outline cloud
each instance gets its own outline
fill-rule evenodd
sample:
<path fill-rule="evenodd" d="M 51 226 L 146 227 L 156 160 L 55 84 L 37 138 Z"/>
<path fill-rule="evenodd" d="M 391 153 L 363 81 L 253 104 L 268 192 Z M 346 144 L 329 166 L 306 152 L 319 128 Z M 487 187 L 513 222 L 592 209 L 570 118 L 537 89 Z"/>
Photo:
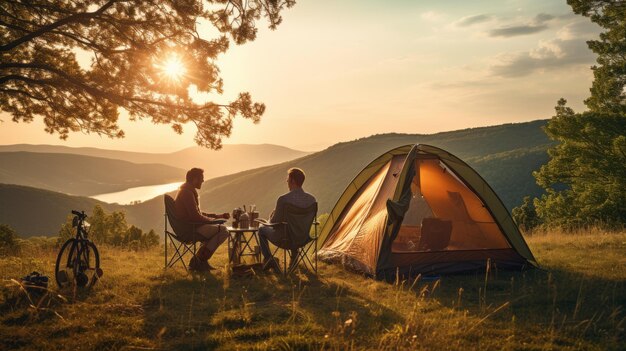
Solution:
<path fill-rule="evenodd" d="M 546 30 L 549 26 L 541 24 L 543 25 L 525 25 L 505 27 L 497 28 L 489 31 L 488 35 L 492 37 L 511 37 L 536 33 Z"/>
<path fill-rule="evenodd" d="M 505 26 L 493 29 L 488 31 L 488 35 L 492 37 L 512 37 L 516 36 L 527 35 L 537 33 L 548 29 L 548 25 L 546 23 L 556 18 L 555 16 L 549 14 L 543 13 L 538 13 L 530 23 L 519 25 L 509 26 Z"/>
<path fill-rule="evenodd" d="M 429 11 L 421 14 L 420 17 L 424 20 L 431 22 L 436 22 L 442 19 L 443 19 L 444 15 L 441 13 L 433 11 Z"/>
<path fill-rule="evenodd" d="M 601 31 L 601 27 L 594 23 L 585 19 L 566 24 L 557 33 L 557 38 L 564 40 L 569 40 L 577 38 L 581 38 L 588 39 L 597 38 Z"/>
<path fill-rule="evenodd" d="M 467 16 L 460 19 L 454 23 L 456 26 L 461 27 L 467 27 L 476 24 L 485 22 L 491 20 L 492 16 L 485 14 L 481 14 L 479 15 Z"/>
<path fill-rule="evenodd" d="M 540 23 L 544 23 L 549 21 L 555 18 L 555 16 L 549 14 L 541 13 L 536 16 L 535 17 L 535 22 L 539 24 Z"/>
<path fill-rule="evenodd" d="M 493 75 L 507 78 L 516 77 L 527 76 L 536 72 L 556 70 L 578 65 L 592 65 L 595 60 L 595 56 L 589 49 L 585 41 L 580 39 L 563 40 L 561 39 L 556 39 L 541 43 L 537 49 L 503 57 L 500 64 L 495 65 L 490 68 Z"/>

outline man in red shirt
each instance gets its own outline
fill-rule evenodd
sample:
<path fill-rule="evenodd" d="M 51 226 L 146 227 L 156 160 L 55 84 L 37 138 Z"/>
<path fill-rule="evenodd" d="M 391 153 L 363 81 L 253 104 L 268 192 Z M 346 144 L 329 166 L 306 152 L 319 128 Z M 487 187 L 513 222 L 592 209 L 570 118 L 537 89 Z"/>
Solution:
<path fill-rule="evenodd" d="M 193 168 L 186 173 L 186 181 L 180 188 L 175 200 L 175 209 L 177 218 L 183 221 L 199 223 L 206 223 L 196 228 L 196 232 L 206 238 L 202 243 L 195 256 L 191 258 L 189 265 L 190 269 L 198 271 L 205 271 L 215 269 L 207 262 L 219 246 L 227 239 L 229 234 L 224 225 L 216 224 L 211 223 L 220 218 L 227 219 L 230 217 L 229 213 L 217 214 L 212 214 L 201 212 L 199 205 L 199 197 L 196 189 L 200 189 L 204 180 L 203 170 L 199 168 Z"/>

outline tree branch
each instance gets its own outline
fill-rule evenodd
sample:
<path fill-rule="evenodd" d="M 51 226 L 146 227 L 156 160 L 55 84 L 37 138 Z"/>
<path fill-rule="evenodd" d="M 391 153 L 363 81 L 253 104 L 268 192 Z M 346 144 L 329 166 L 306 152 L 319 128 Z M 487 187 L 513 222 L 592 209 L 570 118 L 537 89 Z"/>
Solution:
<path fill-rule="evenodd" d="M 123 101 L 130 102 L 135 102 L 170 108 L 174 108 L 186 111 L 195 112 L 204 110 L 216 106 L 222 108 L 226 108 L 230 113 L 232 106 L 212 103 L 199 107 L 193 108 L 175 104 L 159 101 L 142 98 L 136 98 L 119 95 L 93 87 L 85 82 L 76 77 L 70 75 L 63 71 L 47 65 L 30 63 L 6 63 L 0 65 L 0 69 L 11 68 L 21 68 L 38 69 L 50 72 L 56 74 L 70 83 L 85 91 L 95 97 L 104 98 L 116 104 L 122 105 Z M 0 86 L 10 79 L 27 80 L 33 80 L 29 78 L 17 75 L 11 75 L 0 78 Z M 47 84 L 44 82 L 39 80 L 39 84 Z"/>
<path fill-rule="evenodd" d="M 1 88 L 0 87 L 0 92 L 13 93 L 17 93 L 39 101 L 45 101 L 47 100 L 43 97 L 35 96 L 25 91 L 17 89 Z"/>
<path fill-rule="evenodd" d="M 26 77 L 19 75 L 13 74 L 1 77 L 0 78 L 0 86 L 11 80 L 17 80 L 22 81 L 28 83 L 39 85 L 50 85 L 48 84 L 50 83 L 43 80 L 39 80 Z"/>
<path fill-rule="evenodd" d="M 113 5 L 117 0 L 110 0 L 97 10 L 93 12 L 89 12 L 76 14 L 62 19 L 56 22 L 44 26 L 39 29 L 13 41 L 4 45 L 0 45 L 0 51 L 9 51 L 22 44 L 33 39 L 53 30 L 57 28 L 70 23 L 77 22 L 81 20 L 90 19 L 99 15 L 105 11 Z"/>

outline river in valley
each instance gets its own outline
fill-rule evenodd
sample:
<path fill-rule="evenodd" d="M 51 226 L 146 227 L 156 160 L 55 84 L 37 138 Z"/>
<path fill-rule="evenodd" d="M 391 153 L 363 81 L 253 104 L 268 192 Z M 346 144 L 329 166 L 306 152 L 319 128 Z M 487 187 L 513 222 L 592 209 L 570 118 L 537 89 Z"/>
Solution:
<path fill-rule="evenodd" d="M 177 189 L 184 182 L 174 182 L 165 184 L 145 186 L 130 188 L 122 191 L 91 196 L 92 198 L 109 203 L 117 203 L 123 205 L 138 201 L 142 202 L 163 194 Z"/>

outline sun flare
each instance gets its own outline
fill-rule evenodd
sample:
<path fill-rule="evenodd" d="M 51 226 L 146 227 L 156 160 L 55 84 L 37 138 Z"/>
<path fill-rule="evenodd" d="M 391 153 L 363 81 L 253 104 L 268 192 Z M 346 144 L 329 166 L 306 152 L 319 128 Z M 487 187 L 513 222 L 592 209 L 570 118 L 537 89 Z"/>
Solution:
<path fill-rule="evenodd" d="M 186 69 L 184 64 L 181 60 L 177 55 L 172 55 L 164 61 L 160 66 L 162 72 L 169 80 L 176 81 L 180 81 L 186 73 Z"/>

